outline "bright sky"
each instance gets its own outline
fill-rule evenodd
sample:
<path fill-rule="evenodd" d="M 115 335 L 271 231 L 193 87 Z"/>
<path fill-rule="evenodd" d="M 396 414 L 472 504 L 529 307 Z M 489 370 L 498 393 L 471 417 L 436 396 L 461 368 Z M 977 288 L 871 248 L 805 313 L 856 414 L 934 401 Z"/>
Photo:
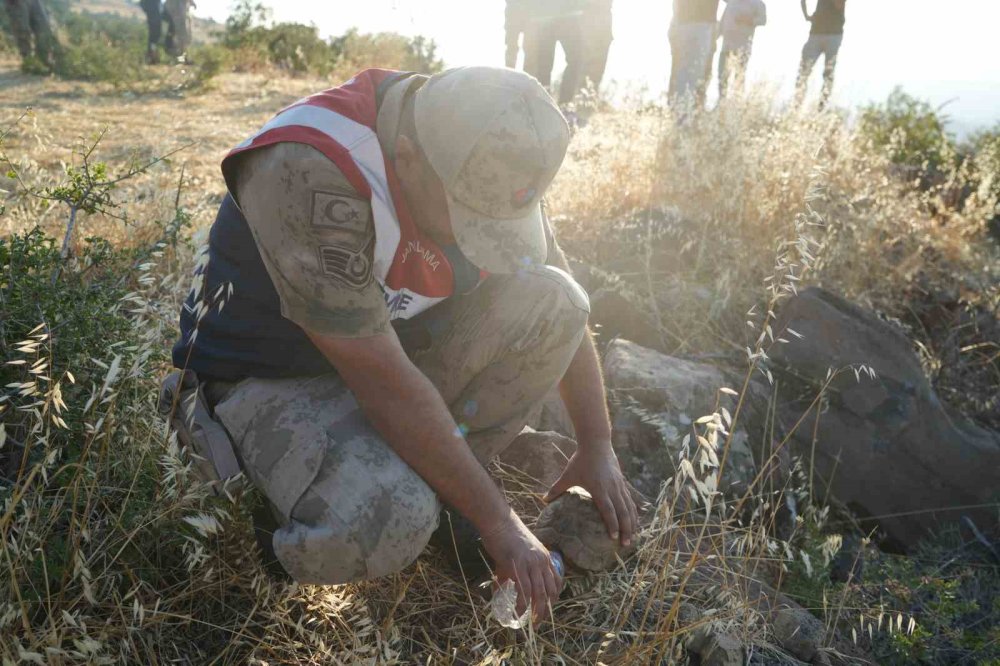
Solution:
<path fill-rule="evenodd" d="M 942 3 L 925 0 L 849 0 L 847 8 L 847 23 L 838 65 L 835 98 L 838 103 L 852 106 L 871 100 L 883 100 L 895 85 L 943 107 L 957 133 L 1000 121 L 1000 64 L 995 45 L 1000 16 L 1000 3 L 983 0 L 951 0 Z M 265 1 L 278 20 L 316 24 L 324 36 L 339 34 L 353 25 L 366 32 L 388 31 L 425 35 L 437 41 L 439 53 L 448 65 L 503 64 L 503 0 L 369 0 L 322 2 L 302 0 Z M 614 0 L 614 38 L 606 76 L 621 88 L 644 86 L 656 93 L 664 89 L 669 76 L 670 59 L 667 33 L 671 12 L 671 0 Z M 758 31 L 751 66 L 751 79 L 773 81 L 785 96 L 791 93 L 801 48 L 809 32 L 796 0 L 767 0 L 769 23 Z M 222 21 L 227 16 L 231 0 L 199 0 L 196 14 Z"/>

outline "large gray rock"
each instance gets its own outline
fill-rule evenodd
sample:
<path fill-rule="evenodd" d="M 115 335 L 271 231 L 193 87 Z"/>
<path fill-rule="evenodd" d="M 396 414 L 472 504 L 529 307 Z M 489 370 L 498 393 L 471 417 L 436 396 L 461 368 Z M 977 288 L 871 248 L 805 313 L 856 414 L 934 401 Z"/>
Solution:
<path fill-rule="evenodd" d="M 544 495 L 561 475 L 571 456 L 575 453 L 577 446 L 575 441 L 559 433 L 548 431 L 538 432 L 526 427 L 498 457 L 498 462 L 519 472 L 527 484 L 527 490 Z"/>
<path fill-rule="evenodd" d="M 770 352 L 775 369 L 786 370 L 784 384 L 806 396 L 781 406 L 786 424 L 797 421 L 831 370 L 864 364 L 875 370 L 875 379 L 849 370 L 836 376 L 828 392 L 828 408 L 820 415 L 815 446 L 815 469 L 824 486 L 831 479 L 832 495 L 862 513 L 875 518 L 895 545 L 906 548 L 943 521 L 955 521 L 962 513 L 985 525 L 996 524 L 996 502 L 1000 488 L 1000 436 L 946 410 L 928 382 L 909 340 L 901 331 L 867 311 L 821 289 L 810 288 L 782 306 L 774 331 L 791 342 L 774 346 Z M 813 417 L 793 437 L 807 464 L 812 455 Z M 790 328 L 803 337 L 799 339 L 785 331 Z"/>
<path fill-rule="evenodd" d="M 549 392 L 545 397 L 539 407 L 528 421 L 528 426 L 533 430 L 542 432 L 547 431 L 555 432 L 575 440 L 575 430 L 571 420 L 557 388 Z"/>
<path fill-rule="evenodd" d="M 733 386 L 733 380 L 715 366 L 668 356 L 625 340 L 615 340 L 609 346 L 605 357 L 604 368 L 611 404 L 614 446 L 626 476 L 645 496 L 656 497 L 663 482 L 674 475 L 685 436 L 691 434 L 696 420 L 715 411 L 718 404 L 733 412 L 737 403 L 734 397 L 719 393 L 720 388 Z M 756 429 L 750 407 L 737 424 L 719 489 L 732 496 L 742 496 L 756 476 L 750 431 L 759 440 L 762 429 Z M 725 437 L 720 437 L 719 457 Z"/>

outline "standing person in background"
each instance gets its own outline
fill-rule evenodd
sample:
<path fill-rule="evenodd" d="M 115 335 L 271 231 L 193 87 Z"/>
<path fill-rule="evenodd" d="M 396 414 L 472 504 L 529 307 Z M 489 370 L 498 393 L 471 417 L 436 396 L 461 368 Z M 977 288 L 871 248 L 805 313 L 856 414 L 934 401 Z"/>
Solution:
<path fill-rule="evenodd" d="M 673 15 L 669 31 L 672 63 L 669 90 L 668 94 L 672 104 L 682 102 L 687 95 L 693 97 L 695 105 L 700 108 L 704 105 L 705 91 L 714 51 L 719 0 L 673 0 Z"/>
<path fill-rule="evenodd" d="M 516 68 L 520 46 L 520 39 L 527 26 L 530 14 L 530 6 L 527 0 L 507 0 L 505 10 L 505 35 L 506 39 L 505 66 L 511 69 Z"/>
<path fill-rule="evenodd" d="M 45 69 L 51 71 L 55 66 L 55 59 L 58 55 L 59 45 L 52 29 L 48 13 L 40 0 L 4 0 L 4 4 L 17 48 L 23 61 L 28 62 L 33 58 Z"/>
<path fill-rule="evenodd" d="M 589 83 L 595 90 L 599 88 L 604 76 L 610 49 L 613 38 L 612 0 L 590 0 L 581 19 L 583 26 L 583 33 L 585 44 L 584 84 Z"/>
<path fill-rule="evenodd" d="M 175 58 L 182 57 L 190 46 L 192 38 L 191 22 L 189 13 L 189 9 L 197 6 L 193 0 L 165 0 L 163 15 L 167 23 L 167 32 L 164 45 L 168 53 Z"/>
<path fill-rule="evenodd" d="M 796 103 L 800 105 L 805 96 L 809 75 L 820 56 L 824 56 L 823 83 L 819 105 L 822 109 L 826 104 L 832 91 L 837 57 L 843 38 L 846 0 L 818 0 L 815 11 L 811 16 L 808 12 L 805 0 L 800 0 L 803 14 L 806 20 L 811 23 L 810 35 L 803 48 L 796 88 Z"/>
<path fill-rule="evenodd" d="M 148 64 L 158 64 L 159 60 L 159 48 L 161 44 L 162 36 L 163 9 L 161 0 L 140 0 L 140 5 L 146 17 L 148 34 L 146 59 Z"/>
<path fill-rule="evenodd" d="M 524 27 L 524 71 L 530 74 L 546 87 L 550 86 L 556 43 L 562 46 L 567 64 L 562 76 L 558 99 L 560 105 L 568 105 L 589 80 L 596 88 L 603 77 L 612 38 L 612 0 L 538 0 L 531 4 Z M 508 31 L 508 58 L 510 53 L 510 35 Z"/>
<path fill-rule="evenodd" d="M 718 66 L 719 99 L 726 96 L 730 75 L 738 78 L 737 88 L 742 88 L 742 82 L 750 57 L 755 30 L 767 23 L 766 8 L 763 0 L 728 0 L 721 21 L 722 46 Z"/>

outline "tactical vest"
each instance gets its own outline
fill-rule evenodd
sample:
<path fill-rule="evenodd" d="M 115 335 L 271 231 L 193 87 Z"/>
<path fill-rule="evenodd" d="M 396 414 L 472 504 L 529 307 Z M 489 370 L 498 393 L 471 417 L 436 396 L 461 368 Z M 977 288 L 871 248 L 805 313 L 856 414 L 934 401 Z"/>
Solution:
<path fill-rule="evenodd" d="M 383 289 L 392 319 L 413 317 L 453 294 L 454 282 L 453 269 L 445 253 L 417 229 L 408 212 L 392 165 L 385 158 L 376 133 L 379 100 L 384 89 L 407 75 L 387 70 L 370 69 L 361 72 L 342 86 L 314 94 L 283 109 L 254 135 L 234 148 L 223 161 L 222 170 L 230 192 L 235 192 L 233 157 L 277 142 L 293 142 L 306 144 L 320 151 L 336 165 L 361 196 L 370 202 L 375 231 L 373 274 Z"/>
<path fill-rule="evenodd" d="M 230 193 L 235 191 L 232 156 L 275 143 L 288 141 L 309 144 L 334 162 L 361 196 L 370 201 L 376 233 L 372 272 L 384 291 L 387 305 L 398 332 L 402 323 L 452 295 L 455 283 L 453 267 L 444 251 L 418 231 L 408 213 L 392 166 L 384 157 L 374 128 L 382 92 L 408 74 L 383 70 L 365 70 L 342 86 L 313 95 L 282 110 L 252 137 L 239 145 L 224 158 L 222 168 Z M 224 200 L 209 235 L 208 260 L 202 279 L 201 297 L 210 299 L 229 283 L 234 287 L 223 308 L 199 306 L 192 293 L 185 303 L 180 316 L 181 337 L 172 350 L 175 367 L 188 368 L 206 378 L 233 381 L 248 377 L 285 377 L 319 375 L 335 370 L 297 325 L 282 316 L 280 299 L 269 277 L 244 216 L 229 193 Z"/>

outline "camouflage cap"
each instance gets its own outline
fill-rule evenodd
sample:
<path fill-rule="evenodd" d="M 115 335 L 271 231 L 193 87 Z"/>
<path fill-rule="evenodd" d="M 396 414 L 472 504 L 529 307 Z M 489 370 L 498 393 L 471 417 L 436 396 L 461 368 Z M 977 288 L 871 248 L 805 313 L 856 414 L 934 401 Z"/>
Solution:
<path fill-rule="evenodd" d="M 544 263 L 547 251 L 540 201 L 562 163 L 569 140 L 569 127 L 552 98 L 533 77 L 515 70 L 490 67 L 460 67 L 435 75 L 415 94 L 414 107 L 417 138 L 432 167 L 443 182 L 447 195 L 452 229 L 461 251 L 476 265 L 492 273 L 510 273 L 526 266 Z"/>

